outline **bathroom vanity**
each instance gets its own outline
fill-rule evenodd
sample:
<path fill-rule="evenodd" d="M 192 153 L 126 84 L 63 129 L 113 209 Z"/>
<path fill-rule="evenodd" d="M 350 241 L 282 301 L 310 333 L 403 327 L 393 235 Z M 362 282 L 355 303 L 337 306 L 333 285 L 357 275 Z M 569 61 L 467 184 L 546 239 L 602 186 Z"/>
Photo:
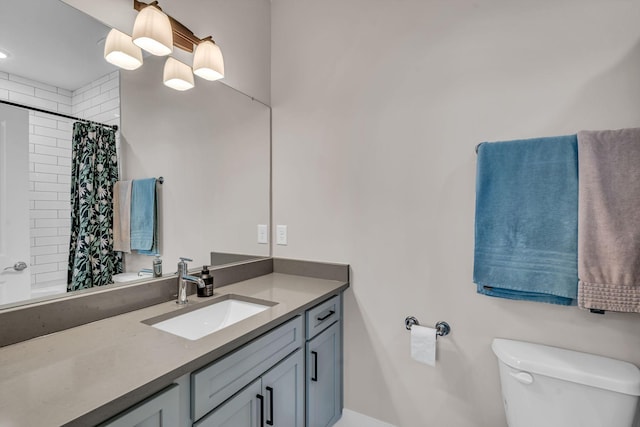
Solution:
<path fill-rule="evenodd" d="M 261 312 L 196 340 L 189 340 L 153 327 L 148 320 L 180 314 L 181 308 L 171 300 L 48 335 L 0 348 L 0 425 L 21 426 L 48 425 L 159 426 L 328 426 L 338 420 L 342 410 L 342 293 L 348 286 L 348 266 L 343 266 L 346 274 L 339 278 L 308 277 L 314 273 L 309 269 L 277 271 L 217 288 L 215 298 L 223 299 L 232 296 L 276 303 Z M 212 303 L 212 299 L 190 296 L 189 308 Z"/>

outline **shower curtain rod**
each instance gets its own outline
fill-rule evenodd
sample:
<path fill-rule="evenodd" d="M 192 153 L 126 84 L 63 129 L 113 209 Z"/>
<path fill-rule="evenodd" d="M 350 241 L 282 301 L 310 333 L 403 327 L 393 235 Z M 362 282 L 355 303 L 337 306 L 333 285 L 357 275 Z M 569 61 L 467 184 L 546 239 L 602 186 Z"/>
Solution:
<path fill-rule="evenodd" d="M 106 127 L 111 128 L 115 131 L 119 130 L 117 125 L 109 125 L 94 121 L 86 119 L 76 117 L 69 115 L 46 110 L 35 107 L 25 105 L 7 101 L 1 100 L 0 99 L 0 103 L 16 107 L 28 109 L 34 111 L 48 114 L 56 116 L 89 123 Z"/>

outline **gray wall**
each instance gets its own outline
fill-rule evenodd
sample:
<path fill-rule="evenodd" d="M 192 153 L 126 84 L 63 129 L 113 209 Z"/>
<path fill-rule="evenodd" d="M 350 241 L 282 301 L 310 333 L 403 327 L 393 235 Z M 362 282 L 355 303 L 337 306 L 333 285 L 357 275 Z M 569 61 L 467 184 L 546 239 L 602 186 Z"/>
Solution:
<path fill-rule="evenodd" d="M 176 272 L 178 257 L 182 256 L 194 259 L 191 268 L 210 264 L 210 251 L 269 256 L 269 246 L 257 243 L 257 224 L 269 224 L 270 128 L 270 113 L 267 107 L 220 83 L 196 79 L 196 88 L 181 92 L 165 87 L 162 82 L 164 58 L 145 58 L 145 65 L 134 72 L 121 72 L 121 101 L 122 123 L 121 151 L 123 179 L 135 179 L 164 176 L 165 180 L 159 191 L 159 229 L 160 251 L 165 261 L 163 272 Z M 152 257 L 137 255 L 126 256 L 128 272 L 151 267 Z"/>
<path fill-rule="evenodd" d="M 638 127 L 640 114 L 640 3 L 633 1 L 542 0 L 534 2 L 486 1 L 386 0 L 272 0 L 273 207 L 275 224 L 288 224 L 288 246 L 274 246 L 274 256 L 351 263 L 354 278 L 345 302 L 345 403 L 348 408 L 403 427 L 498 427 L 506 425 L 500 397 L 497 364 L 489 346 L 493 337 L 514 338 L 607 355 L 640 364 L 639 315 L 626 314 L 593 315 L 575 308 L 494 299 L 476 294 L 472 281 L 475 163 L 474 145 L 485 140 L 500 140 L 572 133 L 582 129 Z M 444 319 L 452 325 L 452 335 L 440 340 L 436 369 L 411 361 L 408 334 L 402 323 L 408 314 L 428 325 Z"/>
<path fill-rule="evenodd" d="M 177 256 L 188 256 L 194 259 L 193 267 L 209 263 L 210 251 L 269 255 L 269 246 L 257 244 L 257 224 L 269 224 L 269 178 L 270 120 L 268 108 L 216 82 L 208 82 L 196 77 L 196 88 L 181 94 L 162 85 L 162 68 L 165 59 L 148 56 L 139 70 L 121 72 L 121 85 L 123 178 L 131 179 L 163 175 L 167 180 L 161 190 L 160 238 L 164 273 L 176 272 Z M 188 27 L 199 37 L 213 36 L 222 49 L 225 62 L 224 83 L 268 104 L 270 97 L 270 2 L 266 0 L 190 0 L 186 2 L 160 2 L 163 10 Z M 130 35 L 137 12 L 133 9 L 131 0 L 62 0 L 110 26 Z M 127 269 L 132 271 L 150 267 L 152 258 L 144 256 L 127 256 Z M 192 63 L 192 55 L 175 48 L 172 56 L 188 64 Z"/>

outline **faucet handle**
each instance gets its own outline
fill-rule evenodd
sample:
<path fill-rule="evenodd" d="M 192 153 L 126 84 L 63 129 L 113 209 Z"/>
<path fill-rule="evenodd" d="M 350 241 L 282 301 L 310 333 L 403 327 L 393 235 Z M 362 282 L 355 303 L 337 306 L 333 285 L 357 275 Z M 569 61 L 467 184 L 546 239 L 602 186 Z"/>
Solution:
<path fill-rule="evenodd" d="M 177 272 L 179 276 L 187 275 L 188 271 L 188 267 L 187 262 L 191 262 L 193 260 L 192 259 L 184 257 L 179 257 L 180 261 L 178 264 L 178 270 Z"/>

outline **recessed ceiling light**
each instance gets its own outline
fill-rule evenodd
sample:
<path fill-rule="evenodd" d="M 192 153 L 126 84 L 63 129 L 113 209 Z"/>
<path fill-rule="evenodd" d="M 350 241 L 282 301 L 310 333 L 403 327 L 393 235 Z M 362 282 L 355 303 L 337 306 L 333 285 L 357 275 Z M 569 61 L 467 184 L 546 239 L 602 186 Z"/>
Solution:
<path fill-rule="evenodd" d="M 1 59 L 5 59 L 9 56 L 6 53 L 0 50 L 0 61 Z"/>

